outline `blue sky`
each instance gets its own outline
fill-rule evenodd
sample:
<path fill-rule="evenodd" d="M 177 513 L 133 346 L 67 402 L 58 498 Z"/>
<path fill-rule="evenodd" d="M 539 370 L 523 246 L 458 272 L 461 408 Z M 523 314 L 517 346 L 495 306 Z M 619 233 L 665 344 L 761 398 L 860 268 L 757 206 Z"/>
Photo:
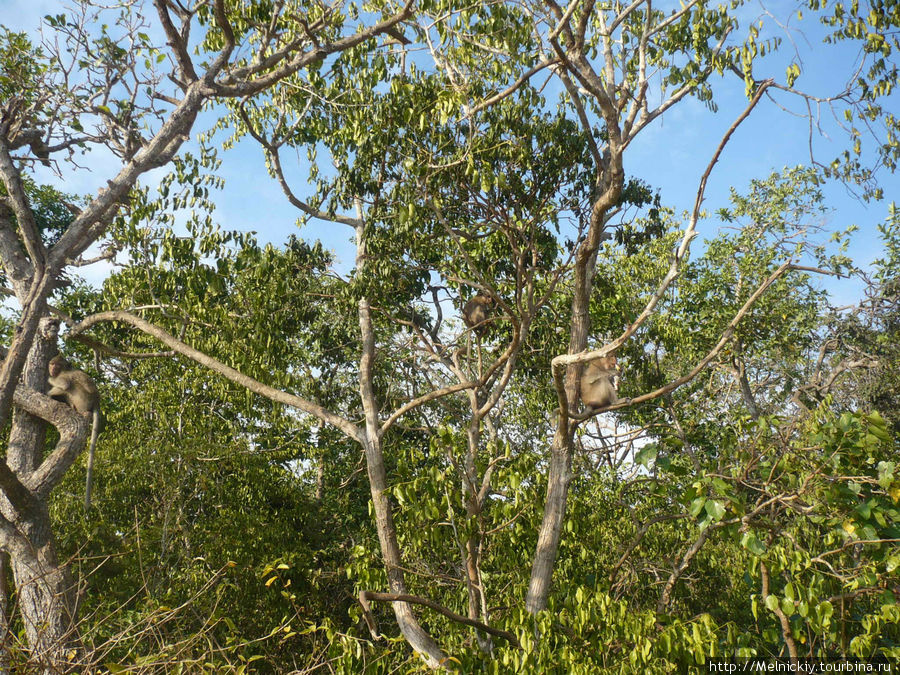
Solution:
<path fill-rule="evenodd" d="M 713 115 L 695 98 L 679 103 L 640 135 L 626 153 L 626 173 L 639 177 L 662 192 L 663 202 L 679 211 L 692 207 L 699 178 L 722 135 L 746 104 L 743 85 L 734 75 L 715 84 L 718 113 Z M 744 192 L 752 178 L 762 178 L 783 167 L 809 163 L 809 121 L 788 111 L 805 112 L 799 100 L 782 93 L 774 93 L 777 104 L 766 99 L 736 133 L 709 181 L 704 207 L 710 212 L 727 204 L 730 186 Z M 288 205 L 277 185 L 267 175 L 260 149 L 246 140 L 229 152 L 220 153 L 226 189 L 216 196 L 218 221 L 227 229 L 255 229 L 263 240 L 279 242 L 296 231 L 297 212 Z M 900 178 L 883 173 L 880 177 L 886 196 L 882 202 L 861 203 L 840 183 L 826 186 L 827 205 L 833 210 L 826 224 L 836 231 L 854 223 L 860 227 L 850 253 L 859 264 L 867 264 L 879 255 L 875 226 L 887 216 L 887 202 L 900 200 Z M 792 15 L 793 38 L 806 53 L 797 87 L 818 95 L 832 94 L 852 73 L 858 54 L 844 46 L 821 46 L 821 29 L 809 18 L 799 23 Z M 0 0 L 0 23 L 12 29 L 35 32 L 43 15 L 62 11 L 59 0 Z M 301 233 L 308 238 L 318 238 L 335 251 L 343 268 L 352 265 L 353 250 L 349 242 L 350 231 L 343 226 L 310 222 Z M 68 174 L 60 187 L 71 192 L 89 192 L 102 185 L 117 165 L 113 158 L 91 153 L 91 173 Z M 823 125 L 830 138 L 815 134 L 814 145 L 819 160 L 830 161 L 847 140 L 831 119 L 831 111 L 822 110 Z M 792 46 L 787 42 L 779 56 L 759 61 L 755 76 L 762 78 L 771 75 L 783 80 L 784 69 L 792 55 Z M 850 281 L 826 281 L 836 303 L 851 302 L 857 295 L 860 287 Z M 702 237 L 714 235 L 717 223 L 712 219 L 702 222 L 699 228 Z M 748 17 L 757 17 L 761 6 L 753 3 L 741 10 Z M 900 94 L 895 93 L 886 108 L 900 113 Z M 299 157 L 294 174 L 302 176 L 305 167 Z M 57 183 L 49 174 L 38 178 Z M 775 27 L 769 17 L 765 25 Z"/>

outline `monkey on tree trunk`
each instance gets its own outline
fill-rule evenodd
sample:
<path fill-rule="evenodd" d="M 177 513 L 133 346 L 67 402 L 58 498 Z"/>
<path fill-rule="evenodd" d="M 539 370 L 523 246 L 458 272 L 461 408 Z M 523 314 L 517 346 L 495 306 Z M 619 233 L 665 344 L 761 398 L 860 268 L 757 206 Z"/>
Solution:
<path fill-rule="evenodd" d="M 52 386 L 48 394 L 52 398 L 66 403 L 82 414 L 92 414 L 92 428 L 87 461 L 86 482 L 84 506 L 87 512 L 91 507 L 92 478 L 95 448 L 100 426 L 100 401 L 98 388 L 92 378 L 82 371 L 74 369 L 62 356 L 58 355 L 50 360 L 48 368 L 49 372 L 48 382 Z"/>
<path fill-rule="evenodd" d="M 616 356 L 608 356 L 595 359 L 586 363 L 581 376 L 580 389 L 581 400 L 587 408 L 594 410 L 618 403 L 617 388 L 618 373 Z"/>

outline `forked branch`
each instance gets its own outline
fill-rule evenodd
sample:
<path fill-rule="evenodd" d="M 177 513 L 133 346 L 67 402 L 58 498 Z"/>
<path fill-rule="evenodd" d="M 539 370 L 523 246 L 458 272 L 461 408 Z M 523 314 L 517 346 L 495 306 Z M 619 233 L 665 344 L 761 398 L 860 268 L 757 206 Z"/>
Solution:
<path fill-rule="evenodd" d="M 504 630 L 495 628 L 481 622 L 458 614 L 429 599 L 408 594 L 390 593 L 383 593 L 371 591 L 360 591 L 359 600 L 363 610 L 365 620 L 370 631 L 376 640 L 380 637 L 368 601 L 403 602 L 425 606 L 455 622 L 467 625 L 505 640 L 514 647 L 522 647 L 514 634 Z"/>

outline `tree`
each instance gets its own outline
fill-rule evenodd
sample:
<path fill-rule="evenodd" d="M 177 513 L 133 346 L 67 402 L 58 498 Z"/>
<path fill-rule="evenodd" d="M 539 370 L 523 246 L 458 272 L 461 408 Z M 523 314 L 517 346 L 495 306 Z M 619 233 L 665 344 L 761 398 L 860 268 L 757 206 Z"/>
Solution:
<path fill-rule="evenodd" d="M 332 284 L 315 285 L 336 317 L 356 316 L 353 334 L 342 321 L 341 357 L 326 375 L 340 390 L 311 386 L 298 396 L 285 375 L 299 354 L 278 350 L 280 368 L 267 372 L 263 343 L 249 338 L 246 356 L 199 328 L 201 315 L 213 326 L 230 325 L 227 318 L 178 290 L 206 278 L 216 298 L 236 292 L 212 266 L 197 265 L 199 252 L 169 233 L 147 241 L 139 229 L 167 205 L 186 205 L 204 192 L 199 165 L 184 157 L 173 165 L 184 191 L 173 197 L 165 181 L 158 200 L 135 193 L 123 238 L 153 251 L 199 268 L 200 278 L 179 268 L 138 294 L 153 306 L 130 312 L 128 298 L 77 323 L 69 333 L 84 339 L 109 321 L 132 327 L 230 381 L 337 430 L 363 452 L 383 568 L 360 579 L 387 585 L 388 594 L 361 587 L 363 617 L 372 620 L 371 601 L 389 601 L 404 639 L 432 668 L 449 667 L 454 657 L 417 618 L 413 604 L 438 613 L 437 627 L 462 624 L 475 628 L 483 655 L 472 656 L 450 630 L 440 638 L 472 663 L 500 650 L 523 667 L 549 664 L 556 635 L 550 592 L 564 530 L 579 525 L 566 517 L 578 445 L 612 458 L 583 439 L 590 418 L 576 401 L 581 364 L 619 349 L 629 352 L 649 384 L 613 409 L 629 422 L 702 386 L 696 375 L 710 371 L 735 385 L 750 419 L 764 420 L 769 399 L 759 396 L 748 373 L 764 372 L 764 355 L 788 350 L 767 334 L 780 307 L 766 292 L 798 288 L 800 314 L 790 333 L 804 336 L 816 300 L 801 276 L 813 271 L 776 229 L 748 227 L 745 239 L 724 240 L 712 249 L 708 270 L 698 267 L 681 284 L 700 219 L 707 180 L 739 125 L 769 96 L 805 96 L 794 88 L 799 66 L 791 64 L 783 76 L 757 77 L 761 54 L 778 45 L 760 41 L 758 25 L 741 26 L 738 11 L 698 1 L 666 13 L 646 3 L 599 5 L 420 3 L 343 39 L 357 8 L 347 6 L 345 15 L 278 4 L 227 13 L 223 3 L 201 4 L 196 15 L 161 0 L 157 6 L 175 66 L 171 113 L 145 143 L 136 115 L 152 116 L 155 107 L 103 97 L 123 79 L 133 83 L 150 42 L 132 29 L 136 48 L 119 52 L 107 31 L 92 39 L 63 20 L 56 24 L 87 51 L 88 93 L 70 105 L 101 116 L 96 135 L 124 159 L 122 172 L 80 212 L 44 261 L 12 166 L 4 179 L 28 256 L 16 250 L 10 221 L 5 265 L 24 310 L 0 379 L 0 404 L 13 390 L 55 275 L 103 232 L 139 174 L 172 158 L 204 102 L 231 98 L 231 116 L 219 123 L 260 142 L 275 180 L 302 215 L 349 227 L 356 246 L 355 269 Z M 634 139 L 669 110 L 693 96 L 714 108 L 713 92 L 731 79 L 749 100 L 705 166 L 692 211 L 678 222 L 644 184 L 626 179 L 625 158 Z M 654 607 L 618 626 L 642 638 L 627 659 L 647 661 L 656 614 L 671 608 L 683 574 L 721 530 L 745 525 L 743 548 L 758 557 L 767 544 L 752 530 L 763 516 L 786 520 L 799 491 L 773 502 L 738 495 L 740 485 L 677 478 L 690 500 L 663 522 L 648 514 L 634 538 L 661 522 L 677 553 Z M 895 119 L 878 107 L 898 75 L 886 67 L 898 18 L 882 7 L 813 6 L 816 15 L 835 28 L 833 39 L 858 38 L 876 59 L 851 88 L 826 102 L 886 126 L 875 160 L 890 168 L 896 156 Z M 405 553 L 423 551 L 424 535 L 404 531 L 438 518 L 438 495 L 446 498 L 452 538 L 438 538 L 458 563 L 467 617 L 451 610 L 455 587 L 443 604 L 409 591 L 430 586 L 412 574 Z M 513 597 L 502 620 L 488 610 L 485 560 L 491 534 L 510 542 L 518 563 L 533 549 L 530 576 L 523 604 Z M 20 127 L 56 128 L 38 115 L 37 98 L 57 87 L 33 87 L 34 78 L 53 75 L 36 56 L 20 65 L 25 123 L 7 127 L 31 158 L 91 141 L 69 121 L 55 144 L 18 131 Z M 733 466 L 712 451 L 724 437 L 703 411 L 685 417 L 683 408 L 667 419 L 677 432 L 664 440 L 709 448 L 713 462 L 691 461 L 693 471 Z M 441 313 L 478 289 L 498 306 L 483 339 L 461 338 Z M 555 398 L 548 463 L 521 440 L 541 438 L 504 405 L 546 412 Z M 691 307 L 668 303 L 670 291 L 701 294 L 739 279 L 727 303 L 705 307 L 708 323 L 692 324 Z M 794 439 L 771 438 L 762 421 L 756 435 L 742 431 L 725 450 L 754 467 L 756 443 L 794 453 Z M 308 149 L 312 197 L 287 180 L 282 150 L 301 147 Z M 200 47 L 211 52 L 208 71 L 197 76 L 184 33 L 171 26 L 172 17 L 208 30 Z M 854 149 L 827 169 L 875 190 L 853 128 Z M 28 382 L 16 392 L 16 405 L 49 417 L 66 412 L 28 391 Z M 677 359 L 658 358 L 655 370 L 637 338 L 655 334 Z M 56 457 L 75 459 L 82 428 L 62 428 Z M 617 462 L 651 468 L 653 451 L 627 443 Z M 301 345 L 310 342 L 309 315 L 276 326 Z M 408 478 L 429 508 L 427 518 L 400 508 L 410 492 L 397 478 Z M 773 182 L 756 187 L 789 211 L 792 187 Z M 430 579 L 453 578 L 435 552 L 421 556 Z M 706 654 L 718 628 L 704 619 L 705 635 L 684 654 Z M 665 341 L 668 316 L 676 316 L 689 339 Z M 25 501 L 24 491 L 0 468 L 0 488 Z M 759 562 L 766 596 L 772 595 L 774 562 Z M 597 612 L 626 609 L 600 594 L 592 602 Z M 849 422 L 855 433 L 880 428 L 877 420 Z M 678 641 L 700 625 L 681 623 L 672 631 Z M 546 488 L 542 523 L 531 506 Z M 42 362 L 36 357 L 32 386 L 41 386 Z M 318 168 L 319 152 L 327 153 L 335 170 Z M 50 334 L 32 352 L 49 356 Z M 439 484 L 449 474 L 460 484 L 452 492 Z M 359 392 L 352 400 L 340 386 L 353 381 Z M 776 612 L 785 645 L 792 630 Z M 629 510 L 640 501 L 627 492 L 621 503 Z M 240 40 L 256 57 L 240 61 Z M 557 89 L 531 84 L 546 74 Z M 508 466 L 530 471 L 525 478 L 503 470 Z M 724 497 L 733 497 L 735 515 L 727 515 Z M 832 433 L 823 447 L 843 448 Z M 317 367 L 300 361 L 314 380 Z M 527 506 L 510 514 L 520 496 Z M 847 465 L 858 472 L 860 455 Z M 677 494 L 662 490 L 661 503 Z M 385 32 L 384 42 L 365 39 Z"/>
<path fill-rule="evenodd" d="M 870 276 L 857 271 L 866 283 L 864 300 L 847 312 L 835 312 L 829 337 L 822 345 L 822 352 L 816 363 L 816 373 L 810 379 L 809 392 L 819 399 L 830 393 L 849 403 L 865 404 L 879 411 L 886 419 L 896 433 L 900 427 L 898 415 L 898 367 L 897 340 L 900 293 L 897 274 L 898 266 L 898 234 L 900 222 L 896 205 L 891 203 L 887 220 L 879 227 L 885 250 L 884 256 L 874 260 L 874 273 Z"/>
<path fill-rule="evenodd" d="M 70 411 L 44 397 L 46 364 L 55 347 L 56 335 L 49 323 L 38 333 L 39 322 L 47 313 L 47 299 L 70 261 L 85 262 L 81 255 L 104 233 L 118 213 L 129 206 L 129 194 L 144 173 L 170 163 L 188 137 L 202 108 L 213 100 L 256 95 L 295 72 L 386 31 L 408 14 L 409 6 L 367 27 L 340 13 L 324 14 L 319 7 L 290 2 L 232 11 L 220 0 L 185 6 L 160 0 L 153 3 L 166 49 L 149 36 L 150 22 L 129 2 L 111 10 L 111 24 L 101 21 L 105 11 L 85 2 L 77 5 L 75 14 L 51 17 L 47 22 L 61 39 L 42 48 L 34 48 L 25 36 L 4 31 L 0 39 L 0 58 L 3 62 L 3 107 L 0 125 L 0 174 L 6 192 L 0 208 L 0 258 L 21 310 L 13 338 L 0 371 L 0 422 L 8 419 L 13 400 L 34 417 L 18 417 L 12 429 L 6 463 L 0 463 L 0 487 L 5 495 L 2 548 L 9 553 L 26 631 L 37 665 L 46 670 L 66 668 L 78 639 L 73 634 L 74 607 L 68 575 L 57 559 L 45 499 L 77 456 L 77 439 L 85 425 Z M 68 159 L 76 170 L 75 153 L 95 148 L 112 153 L 120 166 L 84 207 L 72 207 L 73 219 L 57 241 L 48 247 L 42 240 L 21 172 L 38 161 L 62 171 Z M 44 459 L 41 419 L 56 423 L 64 440 Z M 201 31 L 200 58 L 192 56 L 191 28 Z M 26 391 L 16 389 L 22 369 Z M 241 50 L 246 46 L 253 55 L 247 59 Z M 102 26 L 96 34 L 89 29 L 94 24 Z"/>

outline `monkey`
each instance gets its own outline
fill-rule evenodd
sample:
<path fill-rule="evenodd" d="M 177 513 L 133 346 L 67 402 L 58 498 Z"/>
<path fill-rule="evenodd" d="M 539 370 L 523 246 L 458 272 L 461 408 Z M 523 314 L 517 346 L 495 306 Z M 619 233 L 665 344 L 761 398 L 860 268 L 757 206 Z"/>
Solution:
<path fill-rule="evenodd" d="M 586 363 L 583 369 L 580 384 L 580 393 L 582 401 L 586 407 L 594 410 L 618 403 L 617 388 L 618 373 L 616 356 L 607 356 L 598 358 Z"/>
<path fill-rule="evenodd" d="M 50 360 L 48 368 L 49 374 L 48 381 L 52 388 L 48 394 L 53 399 L 65 402 L 81 414 L 92 414 L 92 428 L 87 461 L 86 484 L 84 506 L 86 511 L 90 510 L 92 486 L 92 477 L 96 442 L 100 429 L 100 401 L 98 388 L 92 378 L 82 371 L 75 369 L 61 356 L 57 355 Z"/>
<path fill-rule="evenodd" d="M 462 307 L 462 317 L 466 326 L 475 333 L 477 348 L 477 370 L 480 378 L 482 371 L 482 348 L 481 344 L 482 336 L 487 332 L 491 311 L 494 305 L 493 299 L 479 291 Z M 472 343 L 471 334 L 469 334 L 466 348 L 467 358 L 471 364 L 472 352 Z"/>
<path fill-rule="evenodd" d="M 462 317 L 465 324 L 468 328 L 473 328 L 479 336 L 485 333 L 487 329 L 487 322 L 490 316 L 490 312 L 494 304 L 493 299 L 479 292 L 468 301 L 464 306 L 462 312 Z"/>
<path fill-rule="evenodd" d="M 37 138 L 31 142 L 30 145 L 31 150 L 44 167 L 51 167 L 50 152 L 48 147 L 41 138 Z"/>

